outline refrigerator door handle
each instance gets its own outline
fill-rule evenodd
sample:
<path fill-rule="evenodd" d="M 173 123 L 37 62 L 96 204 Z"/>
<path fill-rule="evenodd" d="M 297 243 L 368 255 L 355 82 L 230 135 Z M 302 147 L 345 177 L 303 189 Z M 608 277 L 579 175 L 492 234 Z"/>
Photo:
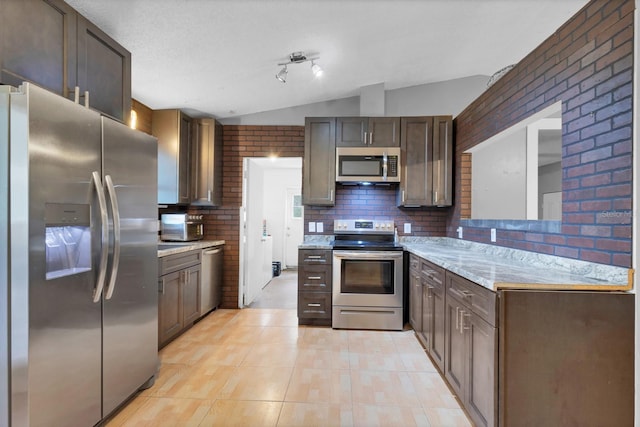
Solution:
<path fill-rule="evenodd" d="M 113 220 L 114 245 L 113 252 L 113 261 L 105 297 L 107 300 L 112 298 L 115 287 L 119 266 L 121 239 L 121 226 L 118 202 L 114 184 L 110 175 L 105 175 L 105 183 L 108 192 L 112 210 Z"/>
<path fill-rule="evenodd" d="M 108 257 L 108 252 L 107 248 L 109 241 L 109 228 L 106 201 L 100 174 L 97 170 L 92 173 L 92 179 L 96 190 L 100 210 L 101 226 L 101 248 L 100 261 L 98 269 L 98 276 L 93 296 L 93 302 L 96 303 L 100 301 L 104 287 L 106 276 L 106 269 Z"/>

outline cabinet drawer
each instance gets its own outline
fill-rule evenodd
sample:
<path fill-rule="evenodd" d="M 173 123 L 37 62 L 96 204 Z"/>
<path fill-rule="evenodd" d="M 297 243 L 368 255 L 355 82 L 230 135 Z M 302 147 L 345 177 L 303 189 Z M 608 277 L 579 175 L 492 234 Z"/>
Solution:
<path fill-rule="evenodd" d="M 332 292 L 332 269 L 328 264 L 327 266 L 321 265 L 309 265 L 298 271 L 298 291 L 307 291 Z"/>
<path fill-rule="evenodd" d="M 330 265 L 332 261 L 332 251 L 323 249 L 306 249 L 302 250 L 299 250 L 299 266 L 310 264 L 319 264 Z"/>
<path fill-rule="evenodd" d="M 409 262 L 410 266 L 410 270 L 417 272 L 421 271 L 420 270 L 421 261 L 422 259 L 416 255 L 412 254 L 411 253 Z"/>
<path fill-rule="evenodd" d="M 159 274 L 160 276 L 179 270 L 201 263 L 201 250 L 195 250 L 191 251 L 163 257 L 159 259 Z"/>
<path fill-rule="evenodd" d="M 332 303 L 331 293 L 317 292 L 298 292 L 298 317 L 302 319 L 331 319 Z"/>
<path fill-rule="evenodd" d="M 433 285 L 439 285 L 440 287 L 444 286 L 445 275 L 445 271 L 443 268 L 421 258 L 421 273 L 423 278 L 428 280 L 429 283 Z"/>
<path fill-rule="evenodd" d="M 484 320 L 493 326 L 497 326 L 496 305 L 496 294 L 492 291 L 461 277 L 447 271 L 446 279 L 447 287 L 447 298 L 451 297 L 461 302 Z"/>

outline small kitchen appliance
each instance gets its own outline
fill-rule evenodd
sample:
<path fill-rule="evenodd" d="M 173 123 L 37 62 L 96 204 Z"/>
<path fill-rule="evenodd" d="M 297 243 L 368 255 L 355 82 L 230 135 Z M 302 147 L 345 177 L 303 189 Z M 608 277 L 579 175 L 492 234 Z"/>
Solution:
<path fill-rule="evenodd" d="M 164 241 L 192 241 L 202 239 L 204 235 L 203 228 L 203 216 L 183 213 L 177 213 L 173 214 L 161 214 L 161 231 L 160 238 Z"/>

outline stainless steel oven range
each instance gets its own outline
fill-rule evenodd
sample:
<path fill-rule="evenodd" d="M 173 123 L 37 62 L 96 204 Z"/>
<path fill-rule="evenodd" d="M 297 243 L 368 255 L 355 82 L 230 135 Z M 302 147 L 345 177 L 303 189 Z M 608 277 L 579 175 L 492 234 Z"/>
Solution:
<path fill-rule="evenodd" d="M 360 220 L 334 220 L 333 269 L 332 328 L 362 329 L 402 330 L 404 325 L 403 318 L 403 248 L 395 242 L 395 230 L 393 221 L 385 221 L 360 219 Z"/>

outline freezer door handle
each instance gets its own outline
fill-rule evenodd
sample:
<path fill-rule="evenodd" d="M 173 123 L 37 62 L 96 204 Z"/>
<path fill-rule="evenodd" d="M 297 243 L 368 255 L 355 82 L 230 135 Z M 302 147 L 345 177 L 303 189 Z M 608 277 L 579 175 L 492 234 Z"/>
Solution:
<path fill-rule="evenodd" d="M 113 259 L 109 281 L 107 288 L 105 297 L 107 300 L 112 298 L 115 287 L 119 266 L 121 239 L 121 227 L 118 202 L 114 184 L 110 175 L 105 175 L 105 182 L 111 204 L 113 219 L 113 230 L 114 238 Z"/>
<path fill-rule="evenodd" d="M 94 287 L 93 302 L 96 303 L 100 301 L 104 287 L 106 275 L 106 271 L 108 256 L 109 230 L 108 218 L 106 200 L 101 180 L 100 174 L 97 170 L 92 173 L 92 178 L 96 191 L 100 210 L 101 230 L 101 249 L 100 260 L 98 268 L 98 275 L 95 289 Z"/>

